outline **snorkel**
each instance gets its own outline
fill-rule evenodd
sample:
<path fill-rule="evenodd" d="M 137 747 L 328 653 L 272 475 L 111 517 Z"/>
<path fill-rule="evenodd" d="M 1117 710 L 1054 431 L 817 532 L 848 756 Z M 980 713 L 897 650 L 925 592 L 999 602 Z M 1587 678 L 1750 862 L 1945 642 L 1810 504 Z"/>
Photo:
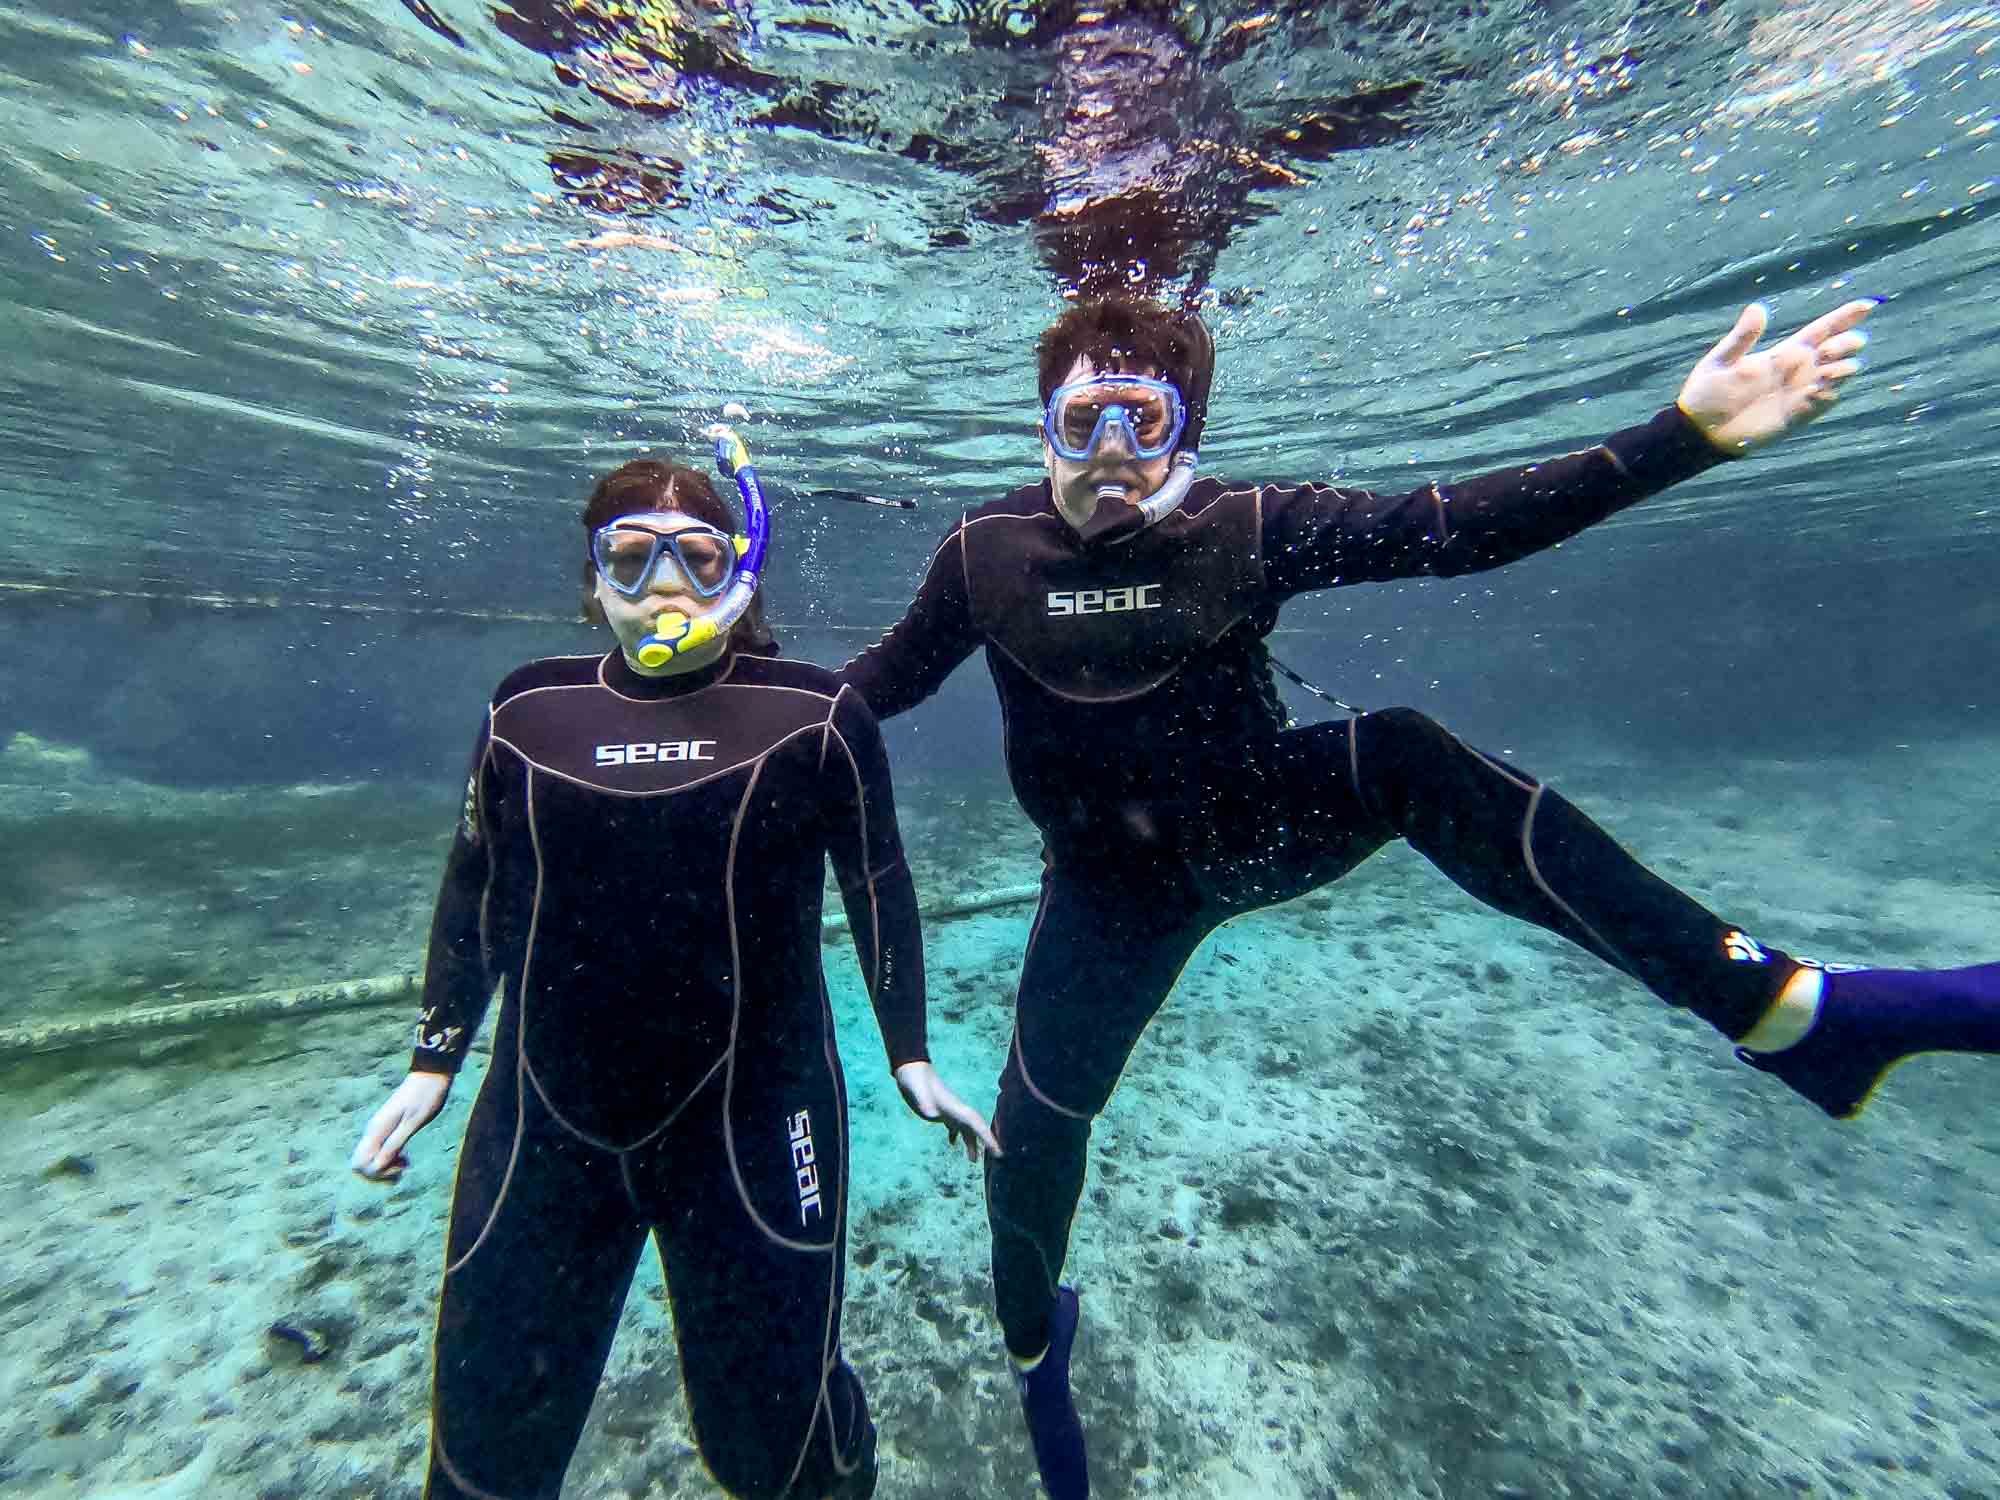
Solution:
<path fill-rule="evenodd" d="M 766 552 L 769 527 L 768 509 L 746 445 L 727 421 L 747 421 L 750 413 L 741 405 L 732 401 L 723 408 L 723 421 L 710 424 L 704 435 L 713 441 L 716 466 L 725 477 L 734 479 L 744 505 L 747 537 L 738 541 L 741 559 L 735 576 L 717 605 L 694 616 L 673 609 L 661 615 L 633 650 L 634 659 L 647 668 L 661 668 L 679 656 L 689 654 L 722 638 L 745 613 L 758 586 Z"/>
<path fill-rule="evenodd" d="M 1198 452 L 1183 446 L 1174 456 L 1169 477 L 1158 489 L 1138 503 L 1143 527 L 1150 527 L 1176 510 L 1183 502 L 1194 479 L 1199 460 Z"/>
<path fill-rule="evenodd" d="M 1138 503 L 1143 528 L 1156 524 L 1179 508 L 1192 485 L 1199 460 L 1198 448 L 1203 434 L 1213 379 L 1215 351 L 1212 335 L 1198 314 L 1190 309 L 1183 314 L 1181 326 L 1189 338 L 1191 366 L 1183 397 L 1188 407 L 1188 419 L 1167 480 L 1155 492 Z"/>

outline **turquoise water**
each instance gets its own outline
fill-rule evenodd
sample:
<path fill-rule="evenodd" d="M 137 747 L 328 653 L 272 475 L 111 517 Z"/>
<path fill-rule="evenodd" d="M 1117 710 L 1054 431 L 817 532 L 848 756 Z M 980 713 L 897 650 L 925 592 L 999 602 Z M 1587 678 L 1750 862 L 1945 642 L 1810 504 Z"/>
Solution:
<path fill-rule="evenodd" d="M 1015 6 L 666 5 L 634 16 L 373 1 L 321 8 L 14 6 L 0 18 L 0 606 L 13 648 L 0 663 L 0 1031 L 93 1025 L 76 1047 L 6 1056 L 0 1494 L 409 1496 L 420 1483 L 435 1282 L 465 1085 L 393 1190 L 349 1179 L 346 1152 L 401 1068 L 410 1012 L 393 982 L 418 965 L 467 749 L 491 684 L 528 657 L 591 648 L 574 616 L 573 514 L 592 476 L 642 450 L 694 453 L 700 427 L 733 398 L 776 497 L 771 605 L 789 652 L 834 665 L 893 622 L 957 509 L 1034 477 L 1032 341 L 1062 302 L 1063 253 L 1034 215 L 1051 196 L 1154 180 L 1173 209 L 1143 275 L 1200 301 L 1220 348 L 1210 471 L 1399 488 L 1574 448 L 1651 414 L 1751 297 L 1783 331 L 1853 295 L 1882 295 L 1866 373 L 1820 425 L 1499 574 L 1303 599 L 1285 611 L 1277 655 L 1357 704 L 1411 703 L 1554 781 L 1669 877 L 1778 942 L 1826 957 L 1941 964 L 1993 956 L 1998 922 L 1994 278 L 2000 7 L 1421 6 L 1329 19 L 1313 9 L 1179 8 L 1157 85 L 1121 95 L 1101 179 L 1045 176 L 1076 16 Z M 1086 1297 L 1076 1381 L 1100 1496 L 1987 1495 L 1995 1490 L 1993 1086 L 1972 1060 L 1912 1063 L 1857 1126 L 1835 1126 L 1732 1063 L 1715 1038 L 1553 940 L 1488 915 L 1402 850 L 1324 893 L 1231 926 L 1199 953 L 1101 1123 L 1070 1266 Z M 895 1100 L 842 938 L 829 940 L 857 1133 L 847 1343 L 884 1433 L 883 1497 L 1035 1493 L 987 1299 L 980 1187 Z M 1037 843 L 1007 796 L 989 685 L 972 667 L 888 732 L 920 894 L 935 903 L 1034 880 Z M 652 1268 L 643 1269 L 569 1496 L 702 1496 Z M 932 1029 L 946 1076 L 989 1106 L 1030 909 L 1017 904 L 931 925 Z M 114 1037 L 134 1010 L 383 979 L 383 1003 L 268 1023 Z M 265 1333 L 278 1320 L 323 1328 L 335 1353 L 308 1367 Z M 895 512 L 815 496 L 831 488 L 917 501 Z"/>

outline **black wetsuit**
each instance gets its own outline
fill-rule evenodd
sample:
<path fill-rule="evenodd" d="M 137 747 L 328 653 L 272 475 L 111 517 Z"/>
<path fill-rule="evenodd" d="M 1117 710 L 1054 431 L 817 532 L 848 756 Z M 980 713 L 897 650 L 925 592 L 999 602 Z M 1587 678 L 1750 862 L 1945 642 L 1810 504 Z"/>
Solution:
<path fill-rule="evenodd" d="M 1304 591 L 1411 576 L 1463 574 L 1499 566 L 1551 545 L 1719 459 L 1685 416 L 1672 408 L 1596 448 L 1454 485 L 1389 496 L 1325 486 L 1235 486 L 1199 479 L 1178 511 L 1147 530 L 1132 515 L 1086 542 L 1059 517 L 1046 481 L 969 512 L 945 539 L 904 619 L 841 672 L 883 718 L 912 708 L 980 645 L 1000 695 L 1009 775 L 1020 802 L 1045 836 L 1046 872 L 1017 998 L 1017 1026 L 993 1124 L 1006 1152 L 987 1166 L 997 1304 L 1010 1351 L 1038 1353 L 1083 1179 L 1090 1120 L 1105 1106 L 1129 1053 L 1198 943 L 1222 921 L 1339 878 L 1392 838 L 1403 837 L 1476 898 L 1565 936 L 1736 1037 L 1749 1030 L 1794 967 L 1784 955 L 1760 948 L 1637 864 L 1580 812 L 1517 768 L 1465 745 L 1416 710 L 1397 709 L 1287 730 L 1264 643 L 1284 601 Z"/>
<path fill-rule="evenodd" d="M 859 696 L 813 665 L 741 654 L 688 676 L 643 678 L 617 654 L 535 661 L 505 679 L 482 732 L 432 931 L 414 1069 L 455 1071 L 497 982 L 505 987 L 491 1065 L 470 1117 L 454 1195 L 438 1329 L 429 1496 L 554 1500 L 589 1410 L 647 1231 L 661 1253 L 695 1436 L 712 1473 L 736 1497 L 860 1496 L 872 1489 L 874 1435 L 859 1382 L 839 1352 L 847 1172 L 845 1091 L 820 963 L 824 861 L 831 856 L 892 1066 L 926 1057 L 921 938 L 877 723 Z"/>

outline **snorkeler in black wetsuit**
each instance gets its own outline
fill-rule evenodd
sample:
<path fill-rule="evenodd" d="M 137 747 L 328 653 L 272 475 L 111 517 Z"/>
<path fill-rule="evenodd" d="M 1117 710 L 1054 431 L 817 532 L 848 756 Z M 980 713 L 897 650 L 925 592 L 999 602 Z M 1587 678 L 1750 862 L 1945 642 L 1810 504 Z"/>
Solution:
<path fill-rule="evenodd" d="M 696 1439 L 711 1470 L 731 1495 L 778 1500 L 867 1497 L 875 1486 L 875 1434 L 859 1382 L 839 1347 L 848 1188 L 845 1089 L 819 956 L 824 861 L 832 859 L 893 1072 L 909 1103 L 977 1151 L 992 1135 L 927 1063 L 921 936 L 877 723 L 860 697 L 817 666 L 779 659 L 749 596 L 761 551 L 732 536 L 727 511 L 694 471 L 642 461 L 604 480 L 585 512 L 596 605 L 621 639 L 608 656 L 541 660 L 512 673 L 492 697 L 435 915 L 412 1075 L 371 1123 L 354 1160 L 365 1176 L 393 1175 L 408 1135 L 436 1114 L 498 981 L 506 987 L 490 1068 L 469 1122 L 454 1195 L 438 1332 L 428 1497 L 554 1500 L 584 1425 L 646 1234 L 659 1243 Z M 749 587 L 730 593 L 741 553 Z"/>
<path fill-rule="evenodd" d="M 1566 937 L 1744 1045 L 1742 1053 L 1836 1115 L 1852 1114 L 1895 1059 L 1922 1049 L 2000 1050 L 2000 965 L 1936 974 L 1825 971 L 1763 946 L 1647 871 L 1563 797 L 1407 708 L 1290 730 L 1275 694 L 1264 640 L 1289 597 L 1344 584 L 1492 569 L 1532 553 L 1816 415 L 1856 369 L 1869 302 L 1848 303 L 1765 353 L 1752 354 L 1765 317 L 1754 307 L 1690 375 L 1675 406 L 1585 452 L 1394 497 L 1319 485 L 1232 485 L 1192 476 L 1212 372 L 1212 347 L 1198 318 L 1116 299 L 1073 307 L 1042 337 L 1041 373 L 1048 480 L 968 512 L 945 538 L 903 620 L 841 672 L 883 718 L 913 708 L 980 645 L 1000 696 L 1009 777 L 1046 841 L 1043 888 L 1024 963 L 994 1126 L 1008 1150 L 986 1173 L 997 1303 L 1045 1486 L 1055 1500 L 1088 1494 L 1083 1440 L 1066 1373 L 1079 1313 L 1074 1291 L 1059 1284 L 1094 1116 L 1104 1108 L 1134 1045 L 1197 945 L 1221 922 L 1337 879 L 1393 838 L 1403 837 L 1476 898 Z"/>

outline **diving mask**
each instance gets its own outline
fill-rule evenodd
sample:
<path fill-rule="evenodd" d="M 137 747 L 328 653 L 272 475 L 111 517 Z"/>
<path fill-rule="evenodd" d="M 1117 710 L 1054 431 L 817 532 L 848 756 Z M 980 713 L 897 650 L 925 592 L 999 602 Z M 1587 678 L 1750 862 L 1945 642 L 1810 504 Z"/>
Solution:
<path fill-rule="evenodd" d="M 1090 461 L 1113 428 L 1119 430 L 1133 457 L 1143 461 L 1163 457 L 1173 451 L 1186 424 L 1186 407 L 1178 388 L 1169 382 L 1148 377 L 1116 374 L 1100 374 L 1056 388 L 1049 400 L 1042 429 L 1054 454 L 1072 463 Z"/>
<path fill-rule="evenodd" d="M 592 557 L 599 574 L 613 590 L 629 598 L 639 598 L 664 579 L 669 591 L 685 590 L 705 600 L 720 596 L 735 577 L 748 540 L 702 524 L 669 531 L 637 518 L 625 517 L 603 526 L 592 536 Z"/>

